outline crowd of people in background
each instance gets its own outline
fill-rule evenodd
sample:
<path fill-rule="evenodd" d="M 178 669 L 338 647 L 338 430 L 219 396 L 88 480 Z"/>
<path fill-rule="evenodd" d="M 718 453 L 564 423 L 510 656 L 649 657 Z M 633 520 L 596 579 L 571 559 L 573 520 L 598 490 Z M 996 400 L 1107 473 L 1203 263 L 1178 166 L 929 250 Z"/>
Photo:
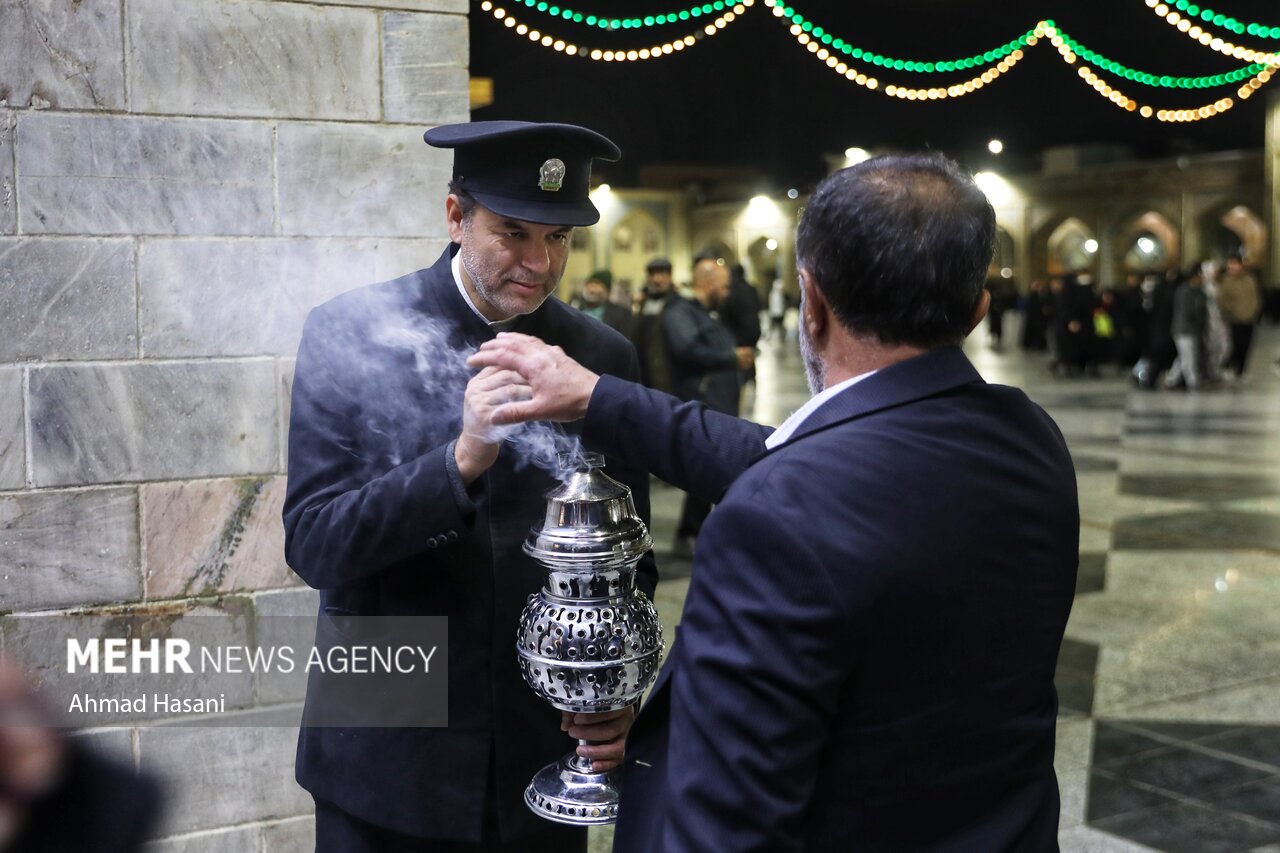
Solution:
<path fill-rule="evenodd" d="M 1002 276 L 993 276 L 987 285 L 993 296 L 987 331 L 993 347 L 1000 347 L 1003 337 L 1002 313 L 1018 304 L 1023 317 L 1020 345 L 1025 350 L 1050 352 L 1050 368 L 1056 375 L 1071 377 L 1102 375 L 1104 371 L 1127 371 L 1138 388 L 1202 390 L 1234 384 L 1245 376 L 1255 328 L 1264 310 L 1264 294 L 1256 276 L 1236 257 L 1221 263 L 1207 261 L 1162 273 L 1128 274 L 1123 286 L 1098 288 L 1089 274 L 1063 274 L 1032 282 L 1020 299 Z M 1280 323 L 1280 307 L 1272 301 L 1271 320 Z"/>

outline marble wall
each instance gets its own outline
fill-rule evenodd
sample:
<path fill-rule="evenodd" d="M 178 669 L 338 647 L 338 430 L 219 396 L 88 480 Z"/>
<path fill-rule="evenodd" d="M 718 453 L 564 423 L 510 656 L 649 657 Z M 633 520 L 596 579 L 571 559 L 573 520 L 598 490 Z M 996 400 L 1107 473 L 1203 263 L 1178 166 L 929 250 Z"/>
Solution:
<path fill-rule="evenodd" d="M 35 672 L 49 666 L 39 638 L 72 621 L 88 625 L 218 614 L 231 634 L 266 636 L 293 629 L 316 602 L 284 563 L 280 513 L 284 494 L 289 386 L 301 325 L 311 307 L 347 289 L 407 272 L 434 261 L 444 243 L 443 196 L 450 159 L 421 143 L 425 126 L 469 119 L 467 0 L 9 0 L 0 4 L 0 644 Z M 169 799 L 154 851 L 299 851 L 311 849 L 310 799 L 293 781 L 294 729 L 266 721 L 237 729 L 153 727 L 92 730 L 77 735 L 91 749 L 121 757 L 165 781 Z M 297 700 L 301 683 L 263 685 L 242 701 L 262 705 Z"/>

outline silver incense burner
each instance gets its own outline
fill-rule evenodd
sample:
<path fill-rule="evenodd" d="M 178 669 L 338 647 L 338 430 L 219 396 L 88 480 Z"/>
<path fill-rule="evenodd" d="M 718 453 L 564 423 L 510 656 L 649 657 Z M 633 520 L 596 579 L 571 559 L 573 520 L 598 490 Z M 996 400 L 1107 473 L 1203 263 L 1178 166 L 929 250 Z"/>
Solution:
<path fill-rule="evenodd" d="M 662 631 L 655 608 L 635 587 L 636 564 L 653 543 L 647 529 L 636 513 L 629 488 L 602 473 L 602 455 L 590 453 L 574 458 L 562 453 L 561 468 L 575 467 L 565 483 L 548 493 L 544 523 L 531 531 L 523 550 L 548 569 L 543 590 L 530 596 L 522 614 L 517 640 L 519 662 L 526 684 L 557 709 L 575 713 L 598 713 L 620 710 L 639 701 L 656 676 L 663 648 Z M 616 821 L 619 795 L 617 771 L 598 773 L 574 751 L 538 772 L 524 794 L 530 809 L 552 821 L 575 825 L 607 824 Z"/>

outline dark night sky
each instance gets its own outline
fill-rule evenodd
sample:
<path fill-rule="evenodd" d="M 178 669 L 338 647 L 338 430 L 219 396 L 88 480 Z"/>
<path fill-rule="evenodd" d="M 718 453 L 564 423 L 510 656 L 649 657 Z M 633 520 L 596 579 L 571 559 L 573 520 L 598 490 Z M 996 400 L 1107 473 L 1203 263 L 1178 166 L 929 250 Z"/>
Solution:
<path fill-rule="evenodd" d="M 1220 117 L 1187 125 L 1169 125 L 1123 112 L 1087 87 L 1046 42 L 1032 48 L 1022 63 L 989 87 L 955 100 L 915 104 L 869 92 L 826 68 L 795 42 L 783 24 L 760 1 L 723 32 L 678 55 L 645 62 L 607 63 L 564 57 L 514 34 L 473 3 L 471 11 L 471 74 L 495 79 L 495 104 L 473 113 L 473 119 L 559 120 L 586 124 L 615 139 L 624 151 L 624 163 L 609 167 L 606 178 L 621 186 L 635 181 L 634 168 L 645 163 L 721 164 L 754 168 L 772 179 L 775 188 L 810 186 L 825 173 L 822 156 L 855 145 L 866 148 L 941 149 L 977 168 L 990 164 L 985 142 L 995 135 L 1006 143 L 1005 167 L 1028 161 L 1047 146 L 1089 143 L 1127 144 L 1143 157 L 1263 146 L 1264 98 L 1257 95 Z M 1031 0 L 990 4 L 955 0 L 895 0 L 891 3 L 792 0 L 797 12 L 856 46 L 901 59 L 949 60 L 989 50 L 1018 36 L 1043 18 L 1052 18 L 1074 38 L 1115 61 L 1152 73 L 1190 76 L 1226 72 L 1244 64 L 1200 46 L 1156 16 L 1141 0 Z M 640 48 L 696 29 L 691 23 L 613 33 L 552 18 L 513 0 L 502 0 L 517 18 L 552 35 L 603 48 Z M 1106 76 L 1129 96 L 1158 108 L 1196 107 L 1235 91 L 1237 86 L 1191 91 L 1154 88 Z M 568 6 L 583 13 L 617 16 L 655 14 L 687 8 L 693 0 L 571 0 Z M 1280 6 L 1272 0 L 1212 0 L 1210 8 L 1242 20 L 1280 26 Z M 931 75 L 873 69 L 884 84 L 945 85 L 976 72 Z M 1237 43 L 1280 50 L 1280 41 L 1234 35 Z"/>

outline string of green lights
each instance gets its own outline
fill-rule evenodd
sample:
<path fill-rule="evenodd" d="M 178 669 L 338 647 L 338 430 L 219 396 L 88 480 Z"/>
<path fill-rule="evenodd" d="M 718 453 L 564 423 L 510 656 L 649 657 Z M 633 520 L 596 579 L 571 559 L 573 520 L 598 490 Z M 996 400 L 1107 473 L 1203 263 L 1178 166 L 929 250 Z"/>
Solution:
<path fill-rule="evenodd" d="M 907 60 L 886 56 L 854 45 L 810 21 L 786 3 L 774 3 L 775 10 L 822 44 L 851 58 L 878 67 L 911 73 L 943 73 L 987 67 L 1026 47 L 1036 31 L 1033 27 L 1015 39 L 979 54 L 948 60 Z M 1059 27 L 1058 31 L 1074 53 L 1103 70 L 1142 85 L 1161 88 L 1204 89 L 1235 84 L 1250 78 L 1267 66 L 1256 62 L 1225 73 L 1193 77 L 1157 74 L 1128 67 L 1101 54 L 1074 39 Z M 723 11 L 733 6 L 720 0 L 676 12 L 641 17 L 621 18 L 597 17 L 539 0 L 515 0 L 528 8 L 565 20 L 611 30 L 638 29 L 685 21 Z M 1252 24 L 1245 25 L 1208 10 L 1200 10 L 1187 0 L 1178 0 L 1175 6 L 1231 29 L 1237 23 L 1242 32 L 1249 28 L 1264 30 Z"/>
<path fill-rule="evenodd" d="M 1130 68 L 1107 58 L 1073 39 L 1058 25 L 1058 32 L 1071 50 L 1081 58 L 1096 65 L 1100 68 L 1127 80 L 1154 87 L 1192 89 L 1202 89 L 1235 84 L 1248 79 L 1267 67 L 1266 63 L 1253 63 L 1226 73 L 1197 77 L 1177 77 L 1166 75 L 1158 75 Z M 1052 26 L 1054 21 L 1048 21 Z"/>
<path fill-rule="evenodd" d="M 959 60 L 928 62 L 897 60 L 856 48 L 803 18 L 782 0 L 763 0 L 765 4 L 803 48 L 830 69 L 867 90 L 906 101 L 931 101 L 963 97 L 995 82 L 1022 61 L 1027 51 L 1047 38 L 1068 66 L 1074 66 L 1082 82 L 1120 109 L 1163 122 L 1199 121 L 1219 116 L 1260 90 L 1280 67 L 1280 53 L 1256 51 L 1216 39 L 1160 0 L 1144 0 L 1148 6 L 1181 31 L 1218 51 L 1250 64 L 1231 72 L 1201 77 L 1159 76 L 1122 65 L 1095 52 L 1071 38 L 1051 20 L 1039 21 L 1032 30 L 992 51 Z M 708 5 L 720 14 L 691 33 L 641 49 L 591 48 L 551 35 L 518 21 L 510 12 L 492 0 L 482 0 L 479 7 L 516 34 L 568 56 L 606 62 L 646 61 L 679 53 L 720 32 L 756 5 L 753 0 Z M 1134 99 L 1102 78 L 1093 66 L 1100 70 L 1139 84 L 1165 89 L 1203 89 L 1240 84 L 1235 97 L 1224 96 L 1195 108 L 1158 108 Z M 895 71 L 934 73 L 981 68 L 975 76 L 948 84 L 924 88 L 888 83 L 875 77 L 877 68 Z M 546 14 L 579 14 L 543 3 L 513 0 L 535 9 L 546 4 Z M 860 60 L 871 66 L 864 69 L 847 60 Z"/>
<path fill-rule="evenodd" d="M 1269 26 L 1261 24 L 1241 21 L 1208 8 L 1185 0 L 1176 0 L 1171 6 L 1191 17 L 1197 17 L 1203 21 L 1226 29 L 1239 35 L 1247 34 L 1251 36 L 1274 39 L 1280 39 L 1280 26 Z"/>

